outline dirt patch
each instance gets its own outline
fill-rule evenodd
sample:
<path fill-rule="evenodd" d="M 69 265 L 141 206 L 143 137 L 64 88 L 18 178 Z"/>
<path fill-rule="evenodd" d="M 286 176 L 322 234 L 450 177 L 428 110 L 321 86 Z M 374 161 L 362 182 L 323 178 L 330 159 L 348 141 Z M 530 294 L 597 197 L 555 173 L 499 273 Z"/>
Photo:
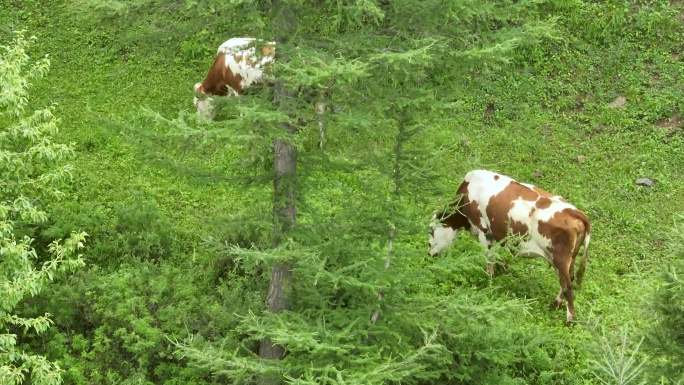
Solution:
<path fill-rule="evenodd" d="M 484 110 L 483 119 L 486 123 L 490 118 L 495 113 L 496 109 L 495 105 L 493 103 L 489 103 L 485 111 Z"/>
<path fill-rule="evenodd" d="M 620 109 L 624 107 L 627 103 L 627 99 L 623 96 L 618 96 L 615 100 L 608 105 L 608 107 L 613 108 Z"/>
<path fill-rule="evenodd" d="M 675 110 L 670 117 L 660 119 L 655 123 L 656 127 L 668 130 L 672 130 L 681 126 L 682 124 L 682 118 L 680 115 L 679 111 Z"/>

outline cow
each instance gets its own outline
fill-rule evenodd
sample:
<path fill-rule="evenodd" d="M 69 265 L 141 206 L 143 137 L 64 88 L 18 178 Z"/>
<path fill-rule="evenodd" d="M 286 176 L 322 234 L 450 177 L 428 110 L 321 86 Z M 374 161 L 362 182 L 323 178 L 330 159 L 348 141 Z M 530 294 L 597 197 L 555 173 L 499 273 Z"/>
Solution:
<path fill-rule="evenodd" d="M 509 235 L 517 236 L 519 249 L 518 255 L 522 257 L 541 257 L 554 267 L 561 287 L 559 294 L 551 304 L 552 308 L 560 308 L 564 299 L 567 303 L 566 312 L 566 325 L 572 324 L 576 318 L 573 300 L 574 262 L 583 244 L 584 250 L 577 275 L 577 288 L 581 283 L 585 268 L 590 237 L 590 224 L 588 216 L 560 196 L 554 195 L 533 185 L 518 182 L 507 176 L 486 170 L 475 170 L 467 173 L 456 193 L 458 197 L 443 210 L 435 212 L 430 225 L 429 256 L 437 256 L 452 244 L 460 229 L 468 229 L 472 235 L 477 237 L 482 246 L 488 249 L 498 242 L 505 242 Z M 492 263 L 488 259 L 487 272 L 492 277 L 494 272 Z"/>
<path fill-rule="evenodd" d="M 194 96 L 194 104 L 197 108 L 197 114 L 211 120 L 216 116 L 212 101 L 214 96 L 237 96 L 241 94 L 251 85 L 264 85 L 264 72 L 269 70 L 275 61 L 275 42 L 262 42 L 256 38 L 241 37 L 229 39 L 219 46 L 215 60 L 203 82 L 194 84 L 194 92 L 208 96 L 202 97 Z M 316 112 L 319 116 L 319 130 L 320 136 L 319 147 L 323 146 L 324 132 L 322 120 L 320 116 L 324 113 L 326 106 L 322 100 L 325 94 L 321 92 L 320 98 L 314 104 Z M 257 46 L 262 46 L 258 51 Z"/>
<path fill-rule="evenodd" d="M 258 55 L 256 47 L 257 39 L 253 38 L 232 38 L 220 45 L 214 62 L 203 82 L 195 84 L 194 91 L 209 96 L 201 98 L 195 95 L 194 102 L 198 114 L 210 120 L 215 117 L 212 96 L 236 96 L 242 94 L 250 86 L 263 84 L 264 70 L 273 65 L 275 58 L 275 42 L 265 42 Z"/>

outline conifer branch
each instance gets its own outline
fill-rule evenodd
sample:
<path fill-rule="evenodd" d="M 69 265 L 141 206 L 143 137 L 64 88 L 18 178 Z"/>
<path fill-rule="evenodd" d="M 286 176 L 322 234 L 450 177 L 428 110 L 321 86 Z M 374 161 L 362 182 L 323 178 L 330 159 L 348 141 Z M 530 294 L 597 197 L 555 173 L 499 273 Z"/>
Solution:
<path fill-rule="evenodd" d="M 398 132 L 394 148 L 393 186 L 391 195 L 390 224 L 388 250 L 384 270 L 387 271 L 390 267 L 395 235 L 395 224 L 394 222 L 396 210 L 396 204 L 399 188 L 400 174 L 401 146 L 404 138 L 405 128 L 407 117 L 405 109 L 402 109 L 398 125 Z M 376 308 L 371 317 L 372 324 L 376 323 L 379 316 L 379 308 Z M 378 302 L 383 301 L 383 296 L 381 290 L 378 293 Z"/>

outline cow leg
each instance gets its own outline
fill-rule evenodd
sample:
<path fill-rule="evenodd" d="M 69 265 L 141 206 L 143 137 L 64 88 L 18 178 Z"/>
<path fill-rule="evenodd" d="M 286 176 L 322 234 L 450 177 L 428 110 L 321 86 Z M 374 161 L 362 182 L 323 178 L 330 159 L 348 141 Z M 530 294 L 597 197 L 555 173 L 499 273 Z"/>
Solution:
<path fill-rule="evenodd" d="M 492 262 L 488 260 L 487 263 L 487 274 L 491 277 L 495 276 L 494 275 L 494 266 L 493 262 Z"/>
<path fill-rule="evenodd" d="M 574 262 L 575 262 L 574 258 L 573 258 L 570 265 L 570 282 L 574 282 L 575 278 L 574 267 Z"/>
<path fill-rule="evenodd" d="M 556 299 L 553 301 L 551 306 L 555 308 L 560 308 L 564 298 L 566 301 L 566 326 L 570 326 L 575 319 L 574 302 L 574 296 L 570 271 L 572 264 L 572 258 L 568 254 L 564 255 L 554 255 L 554 262 L 560 286 L 560 291 Z"/>
<path fill-rule="evenodd" d="M 487 273 L 490 277 L 494 277 L 494 264 L 491 260 L 490 250 L 493 244 L 493 243 L 489 238 L 486 233 L 482 231 L 478 231 L 477 236 L 480 243 L 485 249 L 485 254 L 487 262 L 487 270 L 486 268 Z"/>

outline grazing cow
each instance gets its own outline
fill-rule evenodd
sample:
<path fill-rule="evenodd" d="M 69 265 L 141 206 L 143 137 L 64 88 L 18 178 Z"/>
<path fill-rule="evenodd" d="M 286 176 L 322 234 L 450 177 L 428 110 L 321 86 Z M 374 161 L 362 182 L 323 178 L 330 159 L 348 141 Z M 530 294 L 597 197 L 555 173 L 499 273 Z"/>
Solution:
<path fill-rule="evenodd" d="M 264 44 L 258 55 L 256 48 L 257 39 L 251 38 L 232 38 L 223 43 L 218 49 L 217 56 L 203 83 L 195 83 L 194 90 L 198 93 L 212 95 L 202 98 L 194 96 L 194 101 L 198 114 L 210 119 L 215 118 L 215 112 L 212 104 L 213 96 L 236 96 L 243 93 L 246 88 L 252 85 L 263 84 L 264 69 L 271 66 L 275 59 L 275 42 L 268 42 Z"/>
<path fill-rule="evenodd" d="M 467 173 L 457 192 L 458 199 L 449 205 L 449 209 L 436 212 L 430 225 L 429 254 L 435 256 L 450 247 L 460 229 L 468 229 L 480 242 L 484 247 L 489 248 L 496 242 L 504 241 L 509 234 L 521 236 L 519 257 L 543 257 L 556 271 L 561 289 L 557 297 L 552 303 L 552 307 L 560 308 L 564 299 L 567 301 L 566 326 L 575 320 L 573 298 L 574 261 L 583 243 L 584 249 L 577 276 L 577 287 L 580 285 L 584 272 L 590 236 L 590 224 L 587 215 L 563 199 L 532 185 L 520 183 L 506 176 L 485 170 L 477 170 Z M 487 272 L 493 276 L 493 265 L 488 261 Z"/>
<path fill-rule="evenodd" d="M 195 83 L 194 91 L 209 96 L 202 98 L 194 96 L 194 103 L 198 114 L 210 120 L 216 117 L 211 96 L 237 96 L 243 93 L 245 89 L 252 85 L 263 85 L 264 70 L 270 68 L 275 61 L 275 42 L 268 42 L 262 45 L 261 49 L 257 53 L 257 38 L 231 38 L 218 47 L 217 56 L 203 83 Z M 323 146 L 324 133 L 323 124 L 320 116 L 324 113 L 326 105 L 321 100 L 314 102 L 316 112 L 319 116 L 319 126 L 320 138 L 319 147 Z M 323 92 L 319 98 L 323 99 Z"/>

